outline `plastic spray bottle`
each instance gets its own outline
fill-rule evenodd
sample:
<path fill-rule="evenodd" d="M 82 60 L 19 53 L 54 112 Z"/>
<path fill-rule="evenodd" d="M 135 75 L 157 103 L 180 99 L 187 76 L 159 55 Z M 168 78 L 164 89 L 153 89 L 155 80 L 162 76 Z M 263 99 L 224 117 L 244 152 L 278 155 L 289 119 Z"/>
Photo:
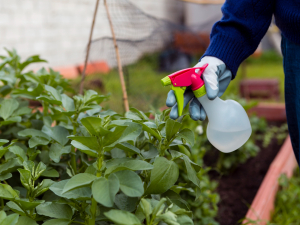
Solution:
<path fill-rule="evenodd" d="M 209 100 L 207 96 L 204 82 L 201 76 L 208 65 L 208 63 L 202 67 L 194 68 L 190 68 L 178 71 L 162 79 L 161 81 L 164 86 L 171 85 L 171 88 L 174 92 L 176 97 L 178 108 L 178 112 L 179 116 L 182 115 L 184 100 L 183 94 L 188 86 L 190 86 L 195 96 L 203 106 L 208 118 L 207 137 L 211 144 L 224 153 L 229 153 L 241 147 L 249 138 L 252 131 L 249 119 L 245 110 L 239 103 L 233 100 L 223 100 L 217 97 L 213 100 Z"/>

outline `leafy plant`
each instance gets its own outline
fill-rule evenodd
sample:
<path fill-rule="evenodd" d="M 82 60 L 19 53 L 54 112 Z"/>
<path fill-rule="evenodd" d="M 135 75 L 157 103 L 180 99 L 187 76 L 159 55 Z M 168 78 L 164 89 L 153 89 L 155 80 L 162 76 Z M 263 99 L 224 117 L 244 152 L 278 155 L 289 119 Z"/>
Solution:
<path fill-rule="evenodd" d="M 8 51 L 8 57 L 1 56 L 0 80 L 4 83 L 0 88 L 0 131 L 0 178 L 1 218 L 7 224 L 63 224 L 103 224 L 145 224 L 149 225 L 166 224 L 176 225 L 185 224 L 193 224 L 193 214 L 188 203 L 181 197 L 178 191 L 195 193 L 195 199 L 199 198 L 202 175 L 199 165 L 193 162 L 188 155 L 194 143 L 194 134 L 190 129 L 182 127 L 183 116 L 176 121 L 168 117 L 169 110 L 156 114 L 154 120 L 149 119 L 149 115 L 133 108 L 126 115 L 121 115 L 111 110 L 102 110 L 100 104 L 108 98 L 90 90 L 81 95 L 67 96 L 72 90 L 68 82 L 58 73 L 52 70 L 42 69 L 35 73 L 32 71 L 24 72 L 24 68 L 31 63 L 43 61 L 37 55 L 22 62 L 15 51 Z M 42 105 L 42 109 L 32 108 L 28 100 L 38 101 Z M 184 172 L 187 183 L 179 183 L 179 176 Z"/>

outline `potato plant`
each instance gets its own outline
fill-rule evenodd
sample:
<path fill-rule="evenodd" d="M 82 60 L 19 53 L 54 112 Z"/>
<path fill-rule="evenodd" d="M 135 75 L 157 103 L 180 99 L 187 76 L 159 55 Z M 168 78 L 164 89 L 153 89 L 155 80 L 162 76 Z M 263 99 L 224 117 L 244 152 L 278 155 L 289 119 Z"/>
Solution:
<path fill-rule="evenodd" d="M 201 185 L 202 173 L 199 165 L 191 160 L 188 153 L 194 144 L 194 134 L 190 129 L 182 127 L 182 117 L 175 121 L 168 117 L 169 110 L 154 115 L 154 120 L 149 119 L 149 115 L 133 108 L 123 116 L 111 110 L 103 110 L 99 104 L 109 98 L 89 89 L 82 95 L 69 96 L 74 93 L 68 81 L 57 72 L 43 68 L 36 72 L 24 72 L 24 68 L 33 62 L 45 62 L 37 56 L 33 56 L 22 62 L 15 51 L 7 51 L 9 56 L 1 56 L 0 69 L 0 132 L 0 198 L 1 204 L 0 225 L 34 225 L 39 224 L 54 225 L 84 224 L 89 225 L 100 224 L 136 225 L 140 224 L 153 225 L 193 225 L 193 214 L 187 201 L 181 197 L 181 193 L 192 192 L 196 201 L 201 197 Z M 37 101 L 43 108 L 32 108 L 29 101 Z M 179 181 L 179 174 L 184 174 L 186 182 Z"/>

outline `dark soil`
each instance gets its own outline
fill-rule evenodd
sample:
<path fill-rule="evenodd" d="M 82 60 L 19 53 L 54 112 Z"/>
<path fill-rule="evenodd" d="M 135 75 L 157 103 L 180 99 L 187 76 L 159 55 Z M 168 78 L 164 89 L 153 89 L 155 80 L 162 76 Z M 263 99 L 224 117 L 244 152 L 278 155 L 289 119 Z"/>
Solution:
<path fill-rule="evenodd" d="M 215 171 L 211 171 L 209 175 L 213 180 L 217 180 L 219 183 L 217 190 L 220 195 L 221 199 L 219 205 L 218 203 L 219 208 L 217 218 L 218 222 L 222 225 L 234 225 L 239 224 L 238 221 L 244 218 L 259 188 L 270 165 L 280 149 L 281 145 L 278 144 L 277 140 L 274 139 L 267 148 L 263 148 L 261 142 L 256 143 L 261 149 L 257 156 L 249 159 L 246 163 L 238 166 L 233 172 L 228 175 L 221 175 Z M 209 161 L 209 159 L 205 159 Z"/>

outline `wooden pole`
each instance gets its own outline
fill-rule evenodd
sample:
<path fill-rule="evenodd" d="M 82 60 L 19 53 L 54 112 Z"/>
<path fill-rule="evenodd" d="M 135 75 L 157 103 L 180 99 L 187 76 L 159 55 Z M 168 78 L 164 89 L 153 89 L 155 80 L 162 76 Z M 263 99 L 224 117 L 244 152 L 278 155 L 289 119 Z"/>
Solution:
<path fill-rule="evenodd" d="M 123 101 L 124 107 L 126 112 L 129 111 L 129 107 L 127 93 L 124 78 L 121 61 L 120 55 L 116 39 L 114 31 L 113 26 L 108 8 L 106 0 L 104 0 L 104 4 L 106 9 L 107 16 L 109 23 L 112 35 L 114 46 L 115 49 L 117 62 L 118 66 L 118 70 L 121 84 L 123 95 Z"/>
<path fill-rule="evenodd" d="M 91 43 L 92 36 L 93 34 L 94 26 L 96 18 L 99 2 L 99 0 L 97 0 L 96 3 L 96 4 L 94 12 L 93 19 L 90 32 L 88 44 L 86 54 L 84 66 L 82 73 L 82 76 L 80 84 L 80 92 L 78 93 L 83 94 L 84 84 L 84 82 L 86 74 L 85 75 L 88 60 L 89 56 L 90 47 Z"/>

